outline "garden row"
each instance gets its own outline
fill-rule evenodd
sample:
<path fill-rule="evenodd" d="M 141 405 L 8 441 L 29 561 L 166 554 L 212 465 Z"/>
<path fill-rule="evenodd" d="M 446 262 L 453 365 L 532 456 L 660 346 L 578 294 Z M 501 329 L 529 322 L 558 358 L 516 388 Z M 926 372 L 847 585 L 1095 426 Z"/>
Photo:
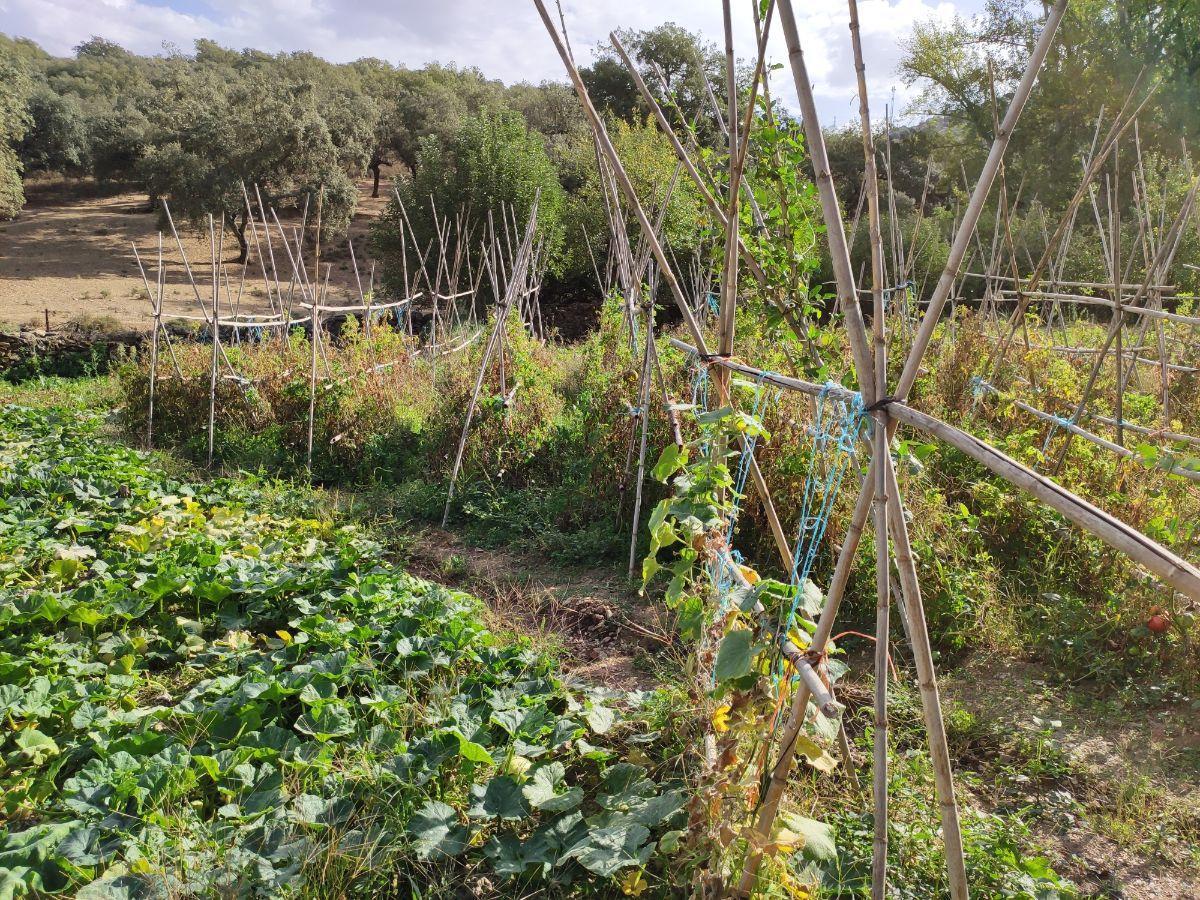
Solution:
<path fill-rule="evenodd" d="M 550 658 L 519 638 L 489 632 L 474 598 L 415 578 L 381 560 L 381 549 L 363 531 L 314 515 L 311 496 L 252 479 L 188 483 L 163 475 L 161 460 L 104 441 L 96 415 L 7 407 L 0 415 L 0 707 L 4 719 L 0 776 L 5 799 L 0 844 L 0 896 L 69 890 L 81 897 L 277 894 L 425 894 L 446 880 L 478 879 L 480 893 L 510 894 L 515 879 L 607 893 L 622 879 L 639 891 L 662 875 L 661 857 L 679 840 L 685 805 L 678 733 L 663 736 L 654 725 L 665 707 L 658 695 L 620 695 L 561 680 Z"/>

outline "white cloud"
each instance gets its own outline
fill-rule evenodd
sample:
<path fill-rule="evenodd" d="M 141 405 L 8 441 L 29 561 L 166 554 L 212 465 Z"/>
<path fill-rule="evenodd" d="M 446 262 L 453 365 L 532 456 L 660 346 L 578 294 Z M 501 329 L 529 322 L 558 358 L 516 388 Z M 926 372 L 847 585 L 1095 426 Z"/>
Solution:
<path fill-rule="evenodd" d="M 415 67 L 434 60 L 474 66 L 504 81 L 564 79 L 564 72 L 530 0 L 400 0 L 260 0 L 254 3 L 229 0 L 0 0 L 0 31 L 33 39 L 53 54 L 64 55 L 91 35 L 102 36 L 139 53 L 160 53 L 165 43 L 186 50 L 201 36 L 234 48 L 253 47 L 269 51 L 309 50 L 337 62 L 372 56 Z M 564 0 L 564 11 L 573 44 L 581 63 L 614 27 L 641 29 L 672 21 L 723 44 L 721 5 L 713 0 L 660 0 L 652 3 L 645 0 Z M 957 10 L 974 6 L 971 0 L 864 0 L 859 7 L 872 108 L 880 115 L 894 88 L 901 111 L 910 94 L 895 75 L 903 41 L 917 21 L 949 18 Z M 795 7 L 806 58 L 824 120 L 846 122 L 858 115 L 846 9 L 841 3 L 796 3 Z M 734 10 L 735 50 L 741 58 L 753 58 L 754 44 L 749 2 L 740 2 Z M 795 100 L 789 71 L 783 70 L 772 81 L 778 97 L 790 106 Z M 773 61 L 787 61 L 782 35 L 776 21 L 769 53 Z"/>

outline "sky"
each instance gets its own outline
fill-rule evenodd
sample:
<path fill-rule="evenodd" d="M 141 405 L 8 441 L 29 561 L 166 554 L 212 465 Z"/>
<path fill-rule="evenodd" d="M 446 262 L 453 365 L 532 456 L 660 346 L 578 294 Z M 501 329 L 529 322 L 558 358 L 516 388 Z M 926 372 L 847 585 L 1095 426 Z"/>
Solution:
<path fill-rule="evenodd" d="M 167 47 L 189 52 L 196 38 L 208 38 L 235 49 L 250 47 L 270 52 L 308 50 L 337 63 L 370 56 L 416 68 L 429 61 L 474 66 L 503 82 L 565 80 L 565 74 L 531 0 L 191 0 L 0 0 L 0 33 L 33 39 L 53 55 L 68 55 L 74 46 L 93 36 L 103 37 L 139 54 L 163 53 Z M 902 118 L 915 94 L 896 74 L 903 43 L 915 23 L 976 13 L 983 0 L 860 0 L 859 11 L 873 114 L 881 116 L 883 104 L 892 102 Z M 564 14 L 577 60 L 582 64 L 593 59 L 593 50 L 615 28 L 645 29 L 670 20 L 723 46 L 721 3 L 706 0 L 563 0 Z M 856 91 L 845 5 L 829 0 L 792 0 L 823 124 L 844 123 L 857 118 Z M 749 0 L 733 3 L 735 50 L 742 59 L 754 58 L 754 35 Z M 786 69 L 772 78 L 777 97 L 794 107 L 795 92 Z M 775 22 L 768 57 L 779 62 L 787 61 L 782 36 Z"/>

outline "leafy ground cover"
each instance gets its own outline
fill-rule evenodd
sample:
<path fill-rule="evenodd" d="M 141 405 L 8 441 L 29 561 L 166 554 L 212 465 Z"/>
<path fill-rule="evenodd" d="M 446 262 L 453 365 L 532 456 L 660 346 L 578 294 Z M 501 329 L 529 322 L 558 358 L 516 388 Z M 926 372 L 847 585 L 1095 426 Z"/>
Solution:
<path fill-rule="evenodd" d="M 476 893 L 510 895 L 528 881 L 571 893 L 642 891 L 662 877 L 662 856 L 677 840 L 686 795 L 653 723 L 662 705 L 654 695 L 617 695 L 560 680 L 551 659 L 522 640 L 489 632 L 472 597 L 412 577 L 382 561 L 379 546 L 360 530 L 313 517 L 305 495 L 251 478 L 189 484 L 164 475 L 152 457 L 101 440 L 97 415 L 10 407 L 0 413 L 0 707 L 4 719 L 0 772 L 5 797 L 0 838 L 0 896 L 63 891 L 82 897 L 218 895 L 438 895 L 440 885 L 471 882 Z"/>

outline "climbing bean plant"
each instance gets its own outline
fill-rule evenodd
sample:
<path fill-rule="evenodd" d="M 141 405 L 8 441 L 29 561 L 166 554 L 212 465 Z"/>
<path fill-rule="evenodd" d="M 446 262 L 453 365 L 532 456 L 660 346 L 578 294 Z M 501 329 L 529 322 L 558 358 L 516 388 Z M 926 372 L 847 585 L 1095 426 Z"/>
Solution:
<path fill-rule="evenodd" d="M 694 409 L 694 436 L 682 445 L 668 445 L 662 452 L 652 475 L 670 485 L 671 494 L 657 504 L 649 523 L 651 546 L 642 566 L 644 584 L 661 574 L 669 579 L 664 601 L 675 611 L 679 633 L 692 649 L 689 658 L 695 702 L 707 710 L 706 761 L 691 811 L 692 849 L 708 856 L 707 867 L 715 879 L 727 884 L 736 874 L 753 834 L 751 828 L 777 747 L 771 738 L 791 694 L 793 670 L 778 654 L 779 623 L 786 622 L 794 600 L 803 613 L 787 636 L 800 648 L 808 646 L 822 596 L 810 582 L 797 589 L 785 582 L 761 576 L 734 554 L 730 544 L 738 502 L 736 470 L 745 464 L 737 439 L 763 443 L 771 439 L 759 419 L 731 405 L 712 410 Z M 767 877 L 784 886 L 819 882 L 819 865 L 835 853 L 831 828 L 786 807 L 764 848 L 768 855 Z M 812 768 L 828 772 L 838 764 L 825 748 L 837 737 L 837 723 L 813 713 L 811 723 L 797 739 L 797 750 Z M 820 667 L 831 683 L 844 673 L 845 665 L 829 659 Z M 759 391 L 762 386 L 734 381 L 734 390 Z"/>

